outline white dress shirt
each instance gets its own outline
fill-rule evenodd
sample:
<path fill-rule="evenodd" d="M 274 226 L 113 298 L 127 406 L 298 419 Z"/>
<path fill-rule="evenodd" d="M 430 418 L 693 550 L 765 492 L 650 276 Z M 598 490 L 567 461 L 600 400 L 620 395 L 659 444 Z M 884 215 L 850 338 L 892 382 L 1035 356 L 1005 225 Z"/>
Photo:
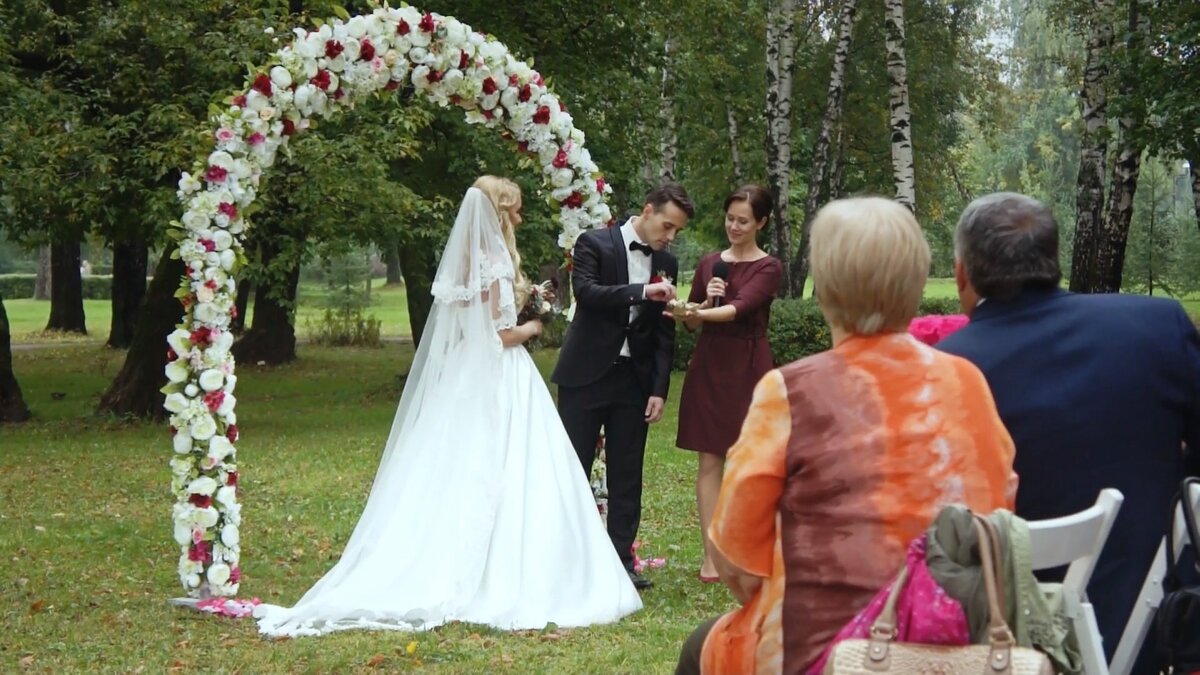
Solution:
<path fill-rule="evenodd" d="M 628 279 L 630 284 L 645 284 L 649 283 L 651 276 L 652 257 L 641 252 L 629 250 L 631 242 L 638 242 L 642 243 L 633 226 L 634 218 L 630 218 L 620 229 L 626 251 L 628 270 Z M 631 323 L 637 316 L 641 309 L 640 305 L 634 305 L 629 308 L 629 319 Z M 621 348 L 620 355 L 626 357 L 631 356 L 627 338 Z M 644 287 L 641 295 L 644 300 L 645 294 Z"/>

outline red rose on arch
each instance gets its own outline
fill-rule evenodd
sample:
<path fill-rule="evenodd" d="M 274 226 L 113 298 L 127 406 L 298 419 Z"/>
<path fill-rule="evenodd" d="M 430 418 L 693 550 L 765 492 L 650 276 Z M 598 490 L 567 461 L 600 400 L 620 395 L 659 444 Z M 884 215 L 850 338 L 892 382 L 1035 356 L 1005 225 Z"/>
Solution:
<path fill-rule="evenodd" d="M 226 436 L 228 440 L 232 443 L 236 443 L 239 436 L 239 432 L 238 428 L 236 424 L 229 424 L 226 431 Z"/>
<path fill-rule="evenodd" d="M 482 83 L 482 93 L 485 95 L 491 95 L 497 91 L 497 85 L 495 81 L 492 77 L 486 77 Z"/>
<path fill-rule="evenodd" d="M 460 51 L 460 57 L 458 67 L 461 70 L 466 70 L 470 62 L 469 56 L 466 51 Z"/>
<path fill-rule="evenodd" d="M 228 472 L 226 480 L 226 484 L 230 486 L 236 486 L 238 483 L 238 472 Z"/>
<path fill-rule="evenodd" d="M 195 494 L 191 494 L 189 498 L 189 502 L 198 508 L 207 508 L 212 505 L 212 497 L 207 495 Z"/>
<path fill-rule="evenodd" d="M 443 78 L 443 73 L 439 71 L 435 70 L 431 70 L 427 76 L 428 82 L 432 84 L 441 81 Z"/>
<path fill-rule="evenodd" d="M 339 41 L 333 40 L 327 40 L 325 47 L 325 53 L 326 57 L 332 59 L 342 54 L 344 47 Z"/>
<path fill-rule="evenodd" d="M 550 110 L 548 106 L 539 106 L 532 118 L 532 121 L 536 124 L 545 125 L 549 123 L 550 117 Z"/>
<path fill-rule="evenodd" d="M 225 168 L 218 166 L 210 166 L 206 171 L 205 176 L 206 180 L 211 183 L 219 183 L 226 180 L 228 173 Z"/>
<path fill-rule="evenodd" d="M 265 96 L 270 96 L 272 91 L 272 84 L 269 76 L 265 74 L 259 74 L 255 79 L 251 88 Z"/>
<path fill-rule="evenodd" d="M 568 157 L 565 150 L 560 149 L 557 153 L 552 163 L 553 166 L 560 169 L 568 167 Z"/>
<path fill-rule="evenodd" d="M 360 60 L 365 61 L 369 61 L 375 57 L 376 50 L 373 44 L 369 40 L 365 39 L 361 42 L 360 51 Z"/>
<path fill-rule="evenodd" d="M 246 103 L 246 95 L 236 95 L 232 101 L 232 105 L 240 108 L 245 107 Z"/>
<path fill-rule="evenodd" d="M 430 13 L 425 13 L 419 24 L 419 28 L 425 32 L 433 32 L 435 28 L 435 21 L 433 15 Z"/>
<path fill-rule="evenodd" d="M 411 29 L 410 25 L 405 21 L 401 20 L 397 26 L 397 34 L 402 36 L 406 35 L 410 33 Z"/>
<path fill-rule="evenodd" d="M 317 74 L 313 78 L 309 79 L 311 83 L 322 90 L 327 90 L 331 84 L 331 76 L 328 70 L 323 69 L 319 69 Z"/>
<path fill-rule="evenodd" d="M 283 124 L 282 135 L 285 136 L 291 136 L 295 134 L 296 130 L 295 124 L 289 119 L 285 118 L 282 123 Z"/>
<path fill-rule="evenodd" d="M 223 403 L 225 398 L 225 394 L 223 390 L 218 390 L 207 393 L 203 398 L 205 405 L 210 411 L 215 413 Z"/>
<path fill-rule="evenodd" d="M 578 192 L 574 192 L 563 201 L 563 205 L 569 208 L 577 209 L 582 207 L 583 203 L 583 196 Z"/>
<path fill-rule="evenodd" d="M 522 86 L 519 92 L 518 97 L 519 102 L 527 102 L 530 100 L 532 93 L 531 87 L 527 84 Z"/>

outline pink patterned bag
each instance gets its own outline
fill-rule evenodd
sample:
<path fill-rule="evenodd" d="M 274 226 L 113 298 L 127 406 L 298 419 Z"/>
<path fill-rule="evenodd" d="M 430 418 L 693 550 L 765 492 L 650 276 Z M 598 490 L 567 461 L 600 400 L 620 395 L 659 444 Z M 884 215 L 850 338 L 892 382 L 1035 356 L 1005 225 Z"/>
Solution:
<path fill-rule="evenodd" d="M 896 606 L 897 622 L 896 641 L 924 644 L 958 646 L 970 644 L 969 626 L 961 603 L 947 595 L 930 574 L 926 562 L 926 536 L 922 535 L 910 542 L 905 563 L 909 571 L 907 584 L 902 590 Z M 808 675 L 819 675 L 836 644 L 847 639 L 869 637 L 871 625 L 881 614 L 894 581 L 877 593 L 869 604 L 844 626 L 826 648 L 819 659 L 807 671 Z"/>

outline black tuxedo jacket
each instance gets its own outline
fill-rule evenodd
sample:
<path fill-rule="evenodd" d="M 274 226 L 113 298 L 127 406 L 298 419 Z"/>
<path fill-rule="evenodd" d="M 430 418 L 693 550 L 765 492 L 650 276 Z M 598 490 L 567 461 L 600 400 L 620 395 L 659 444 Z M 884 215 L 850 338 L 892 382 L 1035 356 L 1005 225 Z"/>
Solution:
<path fill-rule="evenodd" d="M 638 380 L 646 396 L 667 397 L 674 347 L 675 321 L 662 316 L 666 303 L 643 300 L 643 284 L 630 284 L 628 276 L 628 255 L 645 255 L 639 252 L 629 253 L 618 226 L 601 230 L 590 230 L 579 236 L 574 247 L 572 282 L 576 307 L 573 319 L 565 335 L 559 359 L 551 377 L 552 381 L 562 387 L 584 387 L 597 381 L 609 370 L 620 353 L 623 342 L 628 339 L 632 364 Z M 664 274 L 673 279 L 677 277 L 677 260 L 668 251 L 655 251 L 651 257 L 651 275 Z M 641 305 L 641 310 L 633 322 L 629 322 L 629 311 L 632 305 Z"/>

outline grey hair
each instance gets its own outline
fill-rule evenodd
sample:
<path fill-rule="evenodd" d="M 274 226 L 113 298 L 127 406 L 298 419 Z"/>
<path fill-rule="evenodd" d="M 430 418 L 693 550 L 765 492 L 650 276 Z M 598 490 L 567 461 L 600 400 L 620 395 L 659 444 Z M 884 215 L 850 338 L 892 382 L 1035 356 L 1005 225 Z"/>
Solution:
<path fill-rule="evenodd" d="M 955 257 L 962 263 L 968 280 L 981 298 L 993 298 L 1000 301 L 1012 300 L 1025 288 L 1055 288 L 1062 278 L 1058 254 L 1059 234 L 1058 225 L 1051 211 L 1038 200 L 1016 193 L 1001 192 L 980 197 L 969 204 L 958 221 L 954 237 Z"/>

